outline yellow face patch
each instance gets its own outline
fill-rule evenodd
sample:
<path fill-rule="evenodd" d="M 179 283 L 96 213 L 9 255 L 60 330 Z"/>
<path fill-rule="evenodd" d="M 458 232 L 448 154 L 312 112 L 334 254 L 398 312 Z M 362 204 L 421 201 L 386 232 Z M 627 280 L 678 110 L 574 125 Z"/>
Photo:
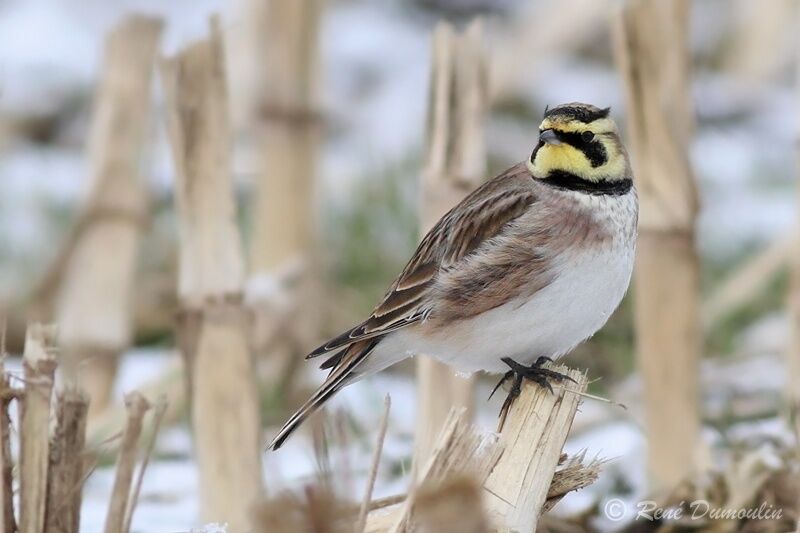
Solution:
<path fill-rule="evenodd" d="M 609 118 L 602 118 L 587 124 L 577 120 L 557 116 L 543 120 L 540 126 L 541 131 L 551 129 L 558 133 L 580 134 L 587 131 L 594 134 L 594 142 L 600 142 L 605 150 L 606 161 L 595 168 L 585 153 L 580 149 L 566 142 L 558 144 L 544 144 L 536 150 L 535 157 L 526 164 L 535 178 L 545 178 L 553 171 L 567 172 L 585 180 L 591 181 L 625 179 L 628 175 L 628 162 L 618 137 L 615 123 Z"/>

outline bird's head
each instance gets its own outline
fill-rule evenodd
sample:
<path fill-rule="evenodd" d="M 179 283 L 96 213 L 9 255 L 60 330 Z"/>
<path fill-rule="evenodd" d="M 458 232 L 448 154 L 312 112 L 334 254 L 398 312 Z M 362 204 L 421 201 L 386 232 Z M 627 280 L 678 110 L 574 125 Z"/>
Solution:
<path fill-rule="evenodd" d="M 616 125 L 609 115 L 609 108 L 602 109 L 589 104 L 577 103 L 568 103 L 546 110 L 540 128 L 539 140 L 527 164 L 534 177 L 542 179 L 565 173 L 590 182 L 612 182 L 630 178 L 628 157 L 619 137 Z"/>

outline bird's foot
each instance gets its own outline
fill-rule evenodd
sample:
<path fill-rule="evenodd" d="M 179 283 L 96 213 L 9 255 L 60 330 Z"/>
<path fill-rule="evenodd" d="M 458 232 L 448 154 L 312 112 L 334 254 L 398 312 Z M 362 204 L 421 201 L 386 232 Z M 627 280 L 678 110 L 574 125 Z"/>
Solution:
<path fill-rule="evenodd" d="M 577 382 L 567 374 L 561 373 L 544 368 L 544 364 L 553 362 L 552 358 L 541 356 L 532 365 L 528 366 L 523 365 L 509 358 L 504 358 L 500 360 L 510 367 L 510 372 L 517 376 L 534 382 L 547 389 L 552 393 L 553 389 L 550 382 L 560 383 L 566 381 Z"/>
<path fill-rule="evenodd" d="M 501 413 L 505 413 L 513 402 L 521 394 L 521 387 L 523 379 L 528 379 L 547 389 L 552 393 L 554 391 L 550 382 L 560 383 L 564 381 L 571 381 L 576 384 L 574 379 L 565 374 L 553 371 L 543 367 L 546 362 L 553 362 L 551 358 L 542 356 L 537 359 L 532 365 L 528 366 L 523 365 L 509 358 L 503 358 L 500 360 L 512 369 L 505 373 L 501 379 L 491 392 L 490 398 L 496 391 L 500 387 L 509 379 L 513 379 L 512 386 L 504 402 Z"/>

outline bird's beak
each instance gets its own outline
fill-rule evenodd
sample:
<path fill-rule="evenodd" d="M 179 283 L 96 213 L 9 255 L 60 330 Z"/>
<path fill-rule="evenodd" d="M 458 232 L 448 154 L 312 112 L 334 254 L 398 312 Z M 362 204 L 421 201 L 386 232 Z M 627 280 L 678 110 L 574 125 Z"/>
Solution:
<path fill-rule="evenodd" d="M 540 134 L 539 138 L 540 142 L 552 145 L 558 145 L 562 144 L 556 133 L 551 129 L 547 129 L 539 133 Z"/>

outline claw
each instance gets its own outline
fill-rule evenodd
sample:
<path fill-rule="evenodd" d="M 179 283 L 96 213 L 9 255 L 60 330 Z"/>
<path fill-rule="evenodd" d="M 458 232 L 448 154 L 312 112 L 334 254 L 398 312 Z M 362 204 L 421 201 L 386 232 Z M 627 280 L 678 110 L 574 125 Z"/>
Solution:
<path fill-rule="evenodd" d="M 514 376 L 514 370 L 509 370 L 511 371 L 506 372 L 500 380 L 495 386 L 492 390 L 487 400 L 487 401 L 491 399 L 494 394 L 506 381 Z"/>

